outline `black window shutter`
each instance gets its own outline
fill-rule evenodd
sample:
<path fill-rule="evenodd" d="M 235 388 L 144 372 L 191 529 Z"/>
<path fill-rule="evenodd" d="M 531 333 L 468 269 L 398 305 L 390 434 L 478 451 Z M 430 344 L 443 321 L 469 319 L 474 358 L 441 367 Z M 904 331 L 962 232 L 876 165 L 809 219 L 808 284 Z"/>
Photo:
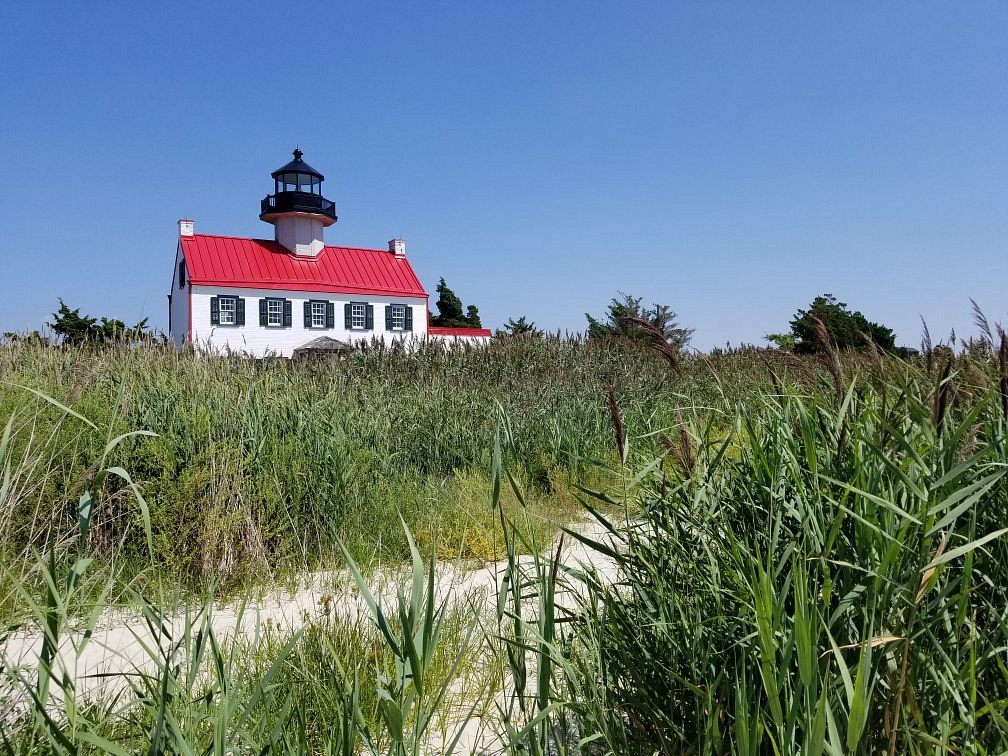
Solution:
<path fill-rule="evenodd" d="M 385 327 L 386 331 L 391 331 L 393 326 L 392 325 L 392 305 L 385 305 Z"/>
<path fill-rule="evenodd" d="M 351 330 L 352 326 L 352 307 L 351 303 L 346 303 L 344 308 L 345 312 L 345 326 L 346 330 Z"/>
<path fill-rule="evenodd" d="M 335 318 L 334 317 L 335 308 L 333 303 L 327 301 L 326 306 L 326 328 L 330 329 L 334 328 L 335 323 L 334 322 Z"/>
<path fill-rule="evenodd" d="M 283 302 L 283 325 L 286 327 L 292 327 L 292 301 L 284 299 Z"/>
<path fill-rule="evenodd" d="M 244 298 L 238 297 L 235 301 L 235 320 L 237 326 L 245 326 L 245 302 Z"/>
<path fill-rule="evenodd" d="M 266 297 L 259 300 L 259 314 L 260 326 L 268 326 L 268 306 Z"/>
<path fill-rule="evenodd" d="M 374 326 L 373 321 L 373 306 L 367 303 L 366 308 L 366 316 L 365 329 L 369 330 L 373 330 Z"/>
<path fill-rule="evenodd" d="M 180 260 L 179 267 L 179 275 L 178 273 L 179 281 L 179 288 L 185 288 L 185 262 Z"/>
<path fill-rule="evenodd" d="M 219 297 L 213 296 L 210 301 L 210 319 L 212 325 L 219 325 Z"/>
<path fill-rule="evenodd" d="M 312 327 L 312 319 L 311 314 L 312 305 L 311 301 L 307 300 L 304 303 L 304 326 L 306 329 Z"/>
<path fill-rule="evenodd" d="M 409 305 L 405 305 L 405 330 L 411 332 L 413 329 L 413 322 L 412 307 Z"/>

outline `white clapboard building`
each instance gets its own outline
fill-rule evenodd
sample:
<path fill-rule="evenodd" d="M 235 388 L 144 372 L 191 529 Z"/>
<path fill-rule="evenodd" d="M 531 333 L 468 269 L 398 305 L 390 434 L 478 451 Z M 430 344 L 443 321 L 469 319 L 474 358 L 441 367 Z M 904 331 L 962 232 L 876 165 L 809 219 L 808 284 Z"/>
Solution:
<path fill-rule="evenodd" d="M 428 326 L 428 296 L 406 257 L 406 245 L 400 238 L 389 241 L 387 249 L 364 249 L 325 245 L 323 230 L 337 222 L 334 203 L 321 195 L 322 175 L 303 161 L 301 150 L 294 150 L 294 160 L 273 172 L 274 192 L 261 201 L 260 219 L 274 226 L 273 239 L 254 239 L 196 233 L 193 220 L 179 220 L 179 236 L 169 303 L 169 333 L 178 347 L 188 343 L 203 349 L 238 352 L 256 356 L 288 356 L 324 337 L 347 344 L 361 340 L 382 339 L 482 341 L 491 337 L 486 329 L 433 328 Z"/>

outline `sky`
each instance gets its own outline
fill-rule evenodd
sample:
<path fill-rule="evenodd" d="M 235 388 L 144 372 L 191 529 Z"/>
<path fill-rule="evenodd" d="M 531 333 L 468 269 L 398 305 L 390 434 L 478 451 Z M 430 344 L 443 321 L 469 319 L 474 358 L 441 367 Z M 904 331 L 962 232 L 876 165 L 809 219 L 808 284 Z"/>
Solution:
<path fill-rule="evenodd" d="M 324 195 L 335 201 L 340 221 L 325 232 L 329 244 L 382 248 L 393 235 L 407 239 L 408 255 L 432 299 L 439 276 L 493 328 L 521 314 L 548 330 L 578 331 L 620 291 L 673 307 L 700 349 L 762 341 L 826 291 L 896 331 L 898 344 L 919 345 L 923 316 L 934 338 L 974 333 L 970 297 L 994 320 L 1008 324 L 1008 11 L 1007 3 L 509 2 L 145 3 L 0 3 L 0 228 L 0 332 L 41 327 L 62 299 L 85 312 L 165 327 L 179 217 L 194 218 L 197 232 L 271 239 L 273 229 L 258 219 L 259 200 L 273 188 L 270 176 L 299 144 L 307 162 L 325 174 Z"/>

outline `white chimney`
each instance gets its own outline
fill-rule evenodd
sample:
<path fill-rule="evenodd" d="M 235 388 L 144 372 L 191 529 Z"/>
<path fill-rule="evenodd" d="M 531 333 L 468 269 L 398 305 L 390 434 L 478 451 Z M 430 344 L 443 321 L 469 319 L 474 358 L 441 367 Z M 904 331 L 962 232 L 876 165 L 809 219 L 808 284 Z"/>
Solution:
<path fill-rule="evenodd" d="M 181 219 L 178 221 L 179 233 L 180 237 L 192 237 L 194 234 L 194 221 L 187 219 Z"/>
<path fill-rule="evenodd" d="M 406 244 L 404 240 L 400 239 L 393 239 L 388 242 L 389 246 L 389 252 L 394 254 L 396 258 L 406 258 Z"/>

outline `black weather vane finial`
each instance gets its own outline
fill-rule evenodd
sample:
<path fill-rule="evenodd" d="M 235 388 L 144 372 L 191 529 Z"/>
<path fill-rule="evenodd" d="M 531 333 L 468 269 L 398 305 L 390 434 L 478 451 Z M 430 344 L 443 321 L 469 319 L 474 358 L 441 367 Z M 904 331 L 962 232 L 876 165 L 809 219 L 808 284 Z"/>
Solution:
<path fill-rule="evenodd" d="M 303 154 L 301 150 L 296 146 L 295 150 L 293 151 L 293 155 L 295 159 L 295 160 L 299 160 L 302 158 Z"/>

